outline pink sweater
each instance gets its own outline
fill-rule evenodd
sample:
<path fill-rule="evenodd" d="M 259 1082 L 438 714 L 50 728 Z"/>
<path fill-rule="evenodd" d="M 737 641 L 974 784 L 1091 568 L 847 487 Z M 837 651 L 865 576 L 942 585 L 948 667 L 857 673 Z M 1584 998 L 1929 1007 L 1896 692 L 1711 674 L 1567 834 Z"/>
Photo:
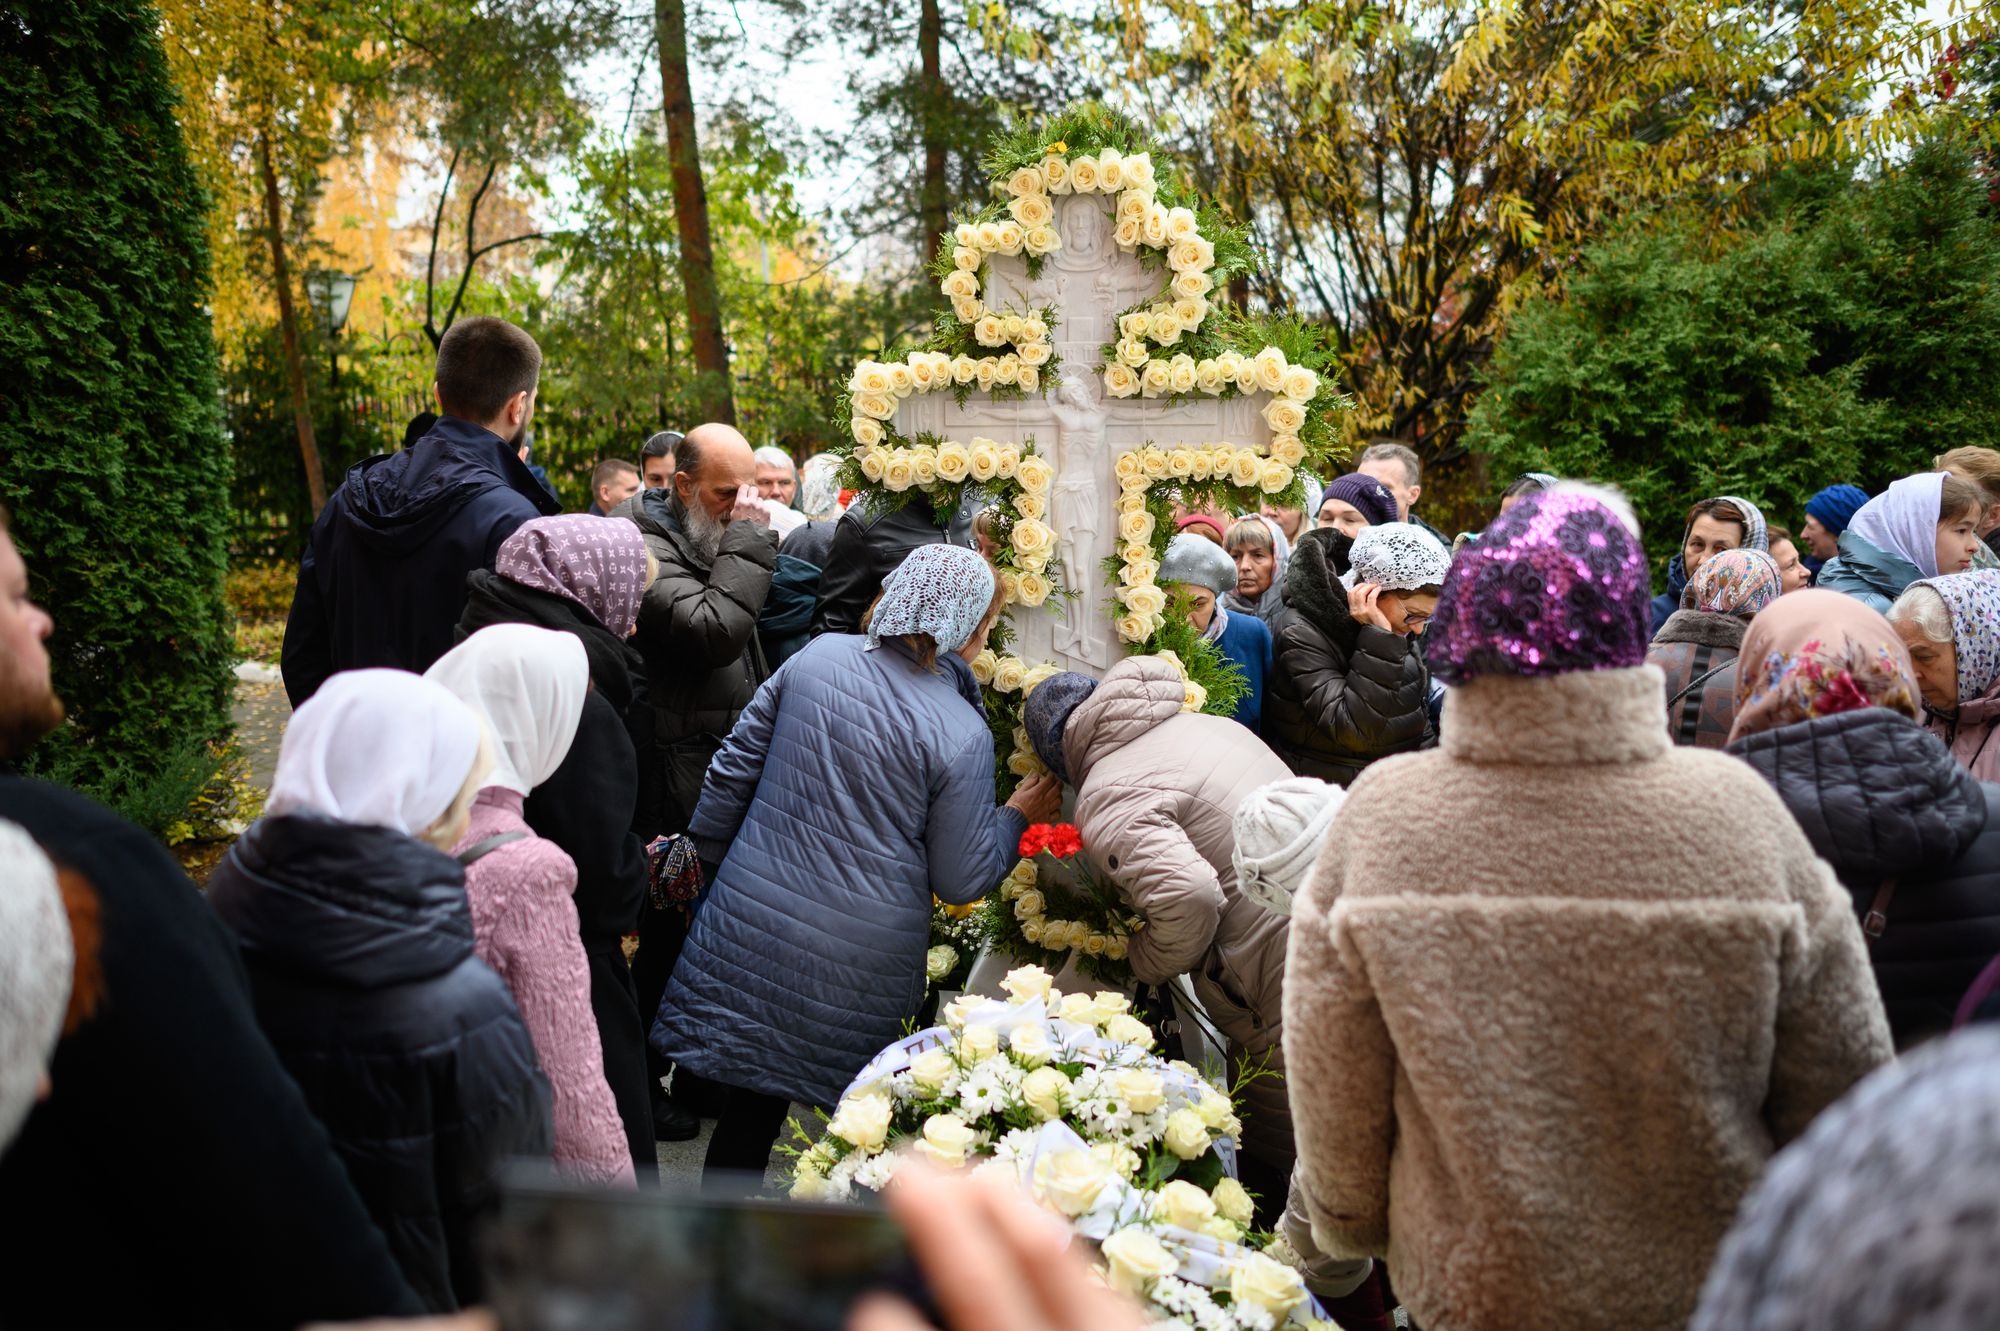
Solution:
<path fill-rule="evenodd" d="M 500 787 L 481 789 L 473 806 L 469 827 L 455 853 L 496 834 L 527 831 L 528 837 L 496 848 L 467 868 L 467 889 L 478 955 L 498 973 L 511 989 L 553 1091 L 554 1159 L 564 1172 L 586 1181 L 634 1183 L 634 1167 L 624 1130 L 604 1073 L 600 1041 L 591 1006 L 589 976 L 572 895 L 576 882 L 575 864 L 559 847 L 532 834 L 522 817 L 523 796 Z"/>

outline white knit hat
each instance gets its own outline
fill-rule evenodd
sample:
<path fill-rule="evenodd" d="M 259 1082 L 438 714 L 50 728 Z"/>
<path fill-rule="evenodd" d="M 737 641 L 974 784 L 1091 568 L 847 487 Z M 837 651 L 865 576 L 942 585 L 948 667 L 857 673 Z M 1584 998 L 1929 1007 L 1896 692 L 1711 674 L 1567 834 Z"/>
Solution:
<path fill-rule="evenodd" d="M 1269 911 L 1290 916 L 1294 896 L 1303 888 L 1330 825 L 1344 799 L 1345 791 L 1315 778 L 1288 778 L 1252 792 L 1235 811 L 1232 859 L 1240 891 Z"/>
<path fill-rule="evenodd" d="M 1452 562 L 1450 551 L 1432 535 L 1410 522 L 1369 525 L 1355 537 L 1350 556 L 1350 571 L 1340 579 L 1350 590 L 1358 583 L 1374 583 L 1391 592 L 1402 592 L 1441 586 Z"/>
<path fill-rule="evenodd" d="M 53 866 L 28 834 L 16 824 L 0 822 L 0 1152 L 8 1145 L 33 1106 L 67 1008 L 73 977 L 73 945 Z"/>

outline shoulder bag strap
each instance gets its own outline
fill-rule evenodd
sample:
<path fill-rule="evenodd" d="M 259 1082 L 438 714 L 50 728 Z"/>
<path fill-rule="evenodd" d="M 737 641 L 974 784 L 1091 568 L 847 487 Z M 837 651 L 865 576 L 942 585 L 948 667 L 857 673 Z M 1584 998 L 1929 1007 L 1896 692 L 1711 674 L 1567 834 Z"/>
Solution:
<path fill-rule="evenodd" d="M 1888 911 L 1898 887 L 1898 880 L 1892 877 L 1883 880 L 1877 890 L 1870 907 L 1863 920 L 1863 930 L 1871 950 L 1875 941 L 1882 937 L 1888 925 Z"/>
<path fill-rule="evenodd" d="M 458 862 L 463 866 L 468 867 L 504 845 L 527 837 L 528 833 L 520 831 L 511 831 L 497 834 L 485 838 L 471 846 L 457 856 Z"/>

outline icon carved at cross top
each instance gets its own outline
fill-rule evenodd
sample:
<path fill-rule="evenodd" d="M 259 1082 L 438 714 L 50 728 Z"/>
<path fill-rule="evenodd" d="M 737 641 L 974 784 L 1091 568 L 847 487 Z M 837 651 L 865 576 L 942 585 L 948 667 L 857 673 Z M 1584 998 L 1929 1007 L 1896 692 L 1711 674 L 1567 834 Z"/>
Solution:
<path fill-rule="evenodd" d="M 1057 533 L 1064 585 L 1078 594 L 1072 601 L 1052 600 L 1039 611 L 1017 609 L 1011 617 L 1020 656 L 1099 675 L 1127 653 L 1113 629 L 1113 595 L 1103 569 L 1118 550 L 1114 507 L 1120 490 L 1114 467 L 1119 453 L 1147 444 L 1222 442 L 1263 449 L 1272 433 L 1260 412 L 1268 394 L 1194 398 L 1174 405 L 1164 399 L 1110 398 L 1104 391 L 1101 361 L 1105 344 L 1115 340 L 1118 313 L 1158 292 L 1163 277 L 1113 242 L 1113 199 L 1100 195 L 1067 195 L 1053 199 L 1062 248 L 1048 257 L 1039 278 L 1029 279 L 1024 258 L 992 257 L 985 295 L 989 309 L 1022 313 L 1048 306 L 1058 315 L 1053 337 L 1062 366 L 1036 396 L 1001 401 L 974 390 L 961 408 L 949 394 L 917 395 L 901 401 L 894 424 L 899 433 L 912 439 L 923 433 L 964 441 L 977 435 L 1018 442 L 1031 439 L 1057 469 L 1048 520 Z"/>

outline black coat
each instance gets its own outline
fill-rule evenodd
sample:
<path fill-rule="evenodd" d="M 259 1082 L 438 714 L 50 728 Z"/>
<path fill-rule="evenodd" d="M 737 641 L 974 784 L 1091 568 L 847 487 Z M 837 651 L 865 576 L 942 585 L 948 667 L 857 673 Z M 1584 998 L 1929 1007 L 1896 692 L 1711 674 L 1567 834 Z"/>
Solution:
<path fill-rule="evenodd" d="M 97 894 L 104 997 L 96 1015 L 58 1045 L 51 1066 L 52 1095 L 31 1112 L 18 1139 L 0 1157 L 0 1264 L 9 1274 L 0 1324 L 22 1327 L 159 1325 L 291 1330 L 304 1323 L 416 1314 L 421 1308 L 319 1123 L 258 1025 L 237 948 L 172 858 L 141 830 L 79 794 L 37 781 L 0 776 L 0 817 L 22 825 L 52 856 L 88 879 Z"/>
<path fill-rule="evenodd" d="M 552 1144 L 550 1091 L 506 982 L 474 955 L 474 933 L 460 865 L 442 852 L 388 829 L 295 815 L 265 818 L 245 833 L 216 871 L 209 889 L 211 905 L 236 935 L 250 973 L 259 1021 L 330 1134 L 357 1187 L 418 1294 L 433 1312 L 469 1305 L 480 1295 L 473 1223 L 496 1198 L 496 1169 L 510 1157 L 548 1155 Z"/>
<path fill-rule="evenodd" d="M 304 554 L 284 639 L 281 670 L 294 708 L 311 696 L 331 673 L 381 665 L 421 672 L 451 647 L 464 604 L 467 573 L 490 566 L 500 544 L 525 521 L 561 512 L 560 505 L 497 434 L 447 415 L 410 449 L 364 459 L 352 467 L 315 522 Z"/>
<path fill-rule="evenodd" d="M 883 504 L 858 501 L 836 522 L 831 548 L 822 567 L 812 632 L 859 633 L 861 618 L 880 591 L 885 578 L 913 551 L 923 545 L 947 541 L 947 531 L 938 525 L 936 511 L 928 498 L 919 494 L 903 505 L 892 509 Z"/>
<path fill-rule="evenodd" d="M 637 522 L 659 564 L 659 575 L 647 590 L 639 614 L 636 642 L 646 665 L 648 689 L 655 713 L 655 742 L 661 768 L 662 831 L 683 831 L 698 799 L 708 764 L 769 672 L 756 634 L 757 622 L 769 593 L 777 556 L 777 539 L 770 527 L 750 522 L 730 523 L 711 562 L 685 533 L 680 506 L 663 490 L 646 492 Z"/>
<path fill-rule="evenodd" d="M 644 844 L 659 824 L 658 766 L 653 753 L 653 718 L 637 650 L 616 638 L 577 603 L 482 571 L 471 575 L 461 637 L 498 623 L 525 623 L 574 634 L 584 644 L 592 680 L 577 733 L 563 764 L 527 797 L 523 816 L 534 831 L 566 852 L 576 864 L 579 930 L 591 971 L 591 997 L 607 1075 L 642 1180 L 656 1176 L 657 1168 L 646 1060 L 645 1021 L 622 948 L 622 937 L 636 928 L 649 881 Z"/>
<path fill-rule="evenodd" d="M 1321 529 L 1303 534 L 1292 555 L 1283 590 L 1284 607 L 1272 618 L 1273 666 L 1265 692 L 1263 730 L 1269 744 L 1295 773 L 1347 786 L 1370 762 L 1388 755 L 1418 749 L 1434 741 L 1428 708 L 1429 678 L 1417 641 L 1353 619 L 1339 575 L 1350 543 L 1336 531 Z"/>
<path fill-rule="evenodd" d="M 1883 934 L 1869 945 L 1874 970 L 1899 1049 L 1949 1028 L 1960 997 L 1987 962 L 2000 953 L 2000 786 L 1981 783 L 1959 766 L 1942 743 L 1922 726 L 1886 709 L 1869 709 L 1816 718 L 1745 737 L 1728 748 L 1770 781 L 1814 846 L 1852 894 L 1858 916 L 1865 918 L 1886 878 L 1897 879 Z"/>

